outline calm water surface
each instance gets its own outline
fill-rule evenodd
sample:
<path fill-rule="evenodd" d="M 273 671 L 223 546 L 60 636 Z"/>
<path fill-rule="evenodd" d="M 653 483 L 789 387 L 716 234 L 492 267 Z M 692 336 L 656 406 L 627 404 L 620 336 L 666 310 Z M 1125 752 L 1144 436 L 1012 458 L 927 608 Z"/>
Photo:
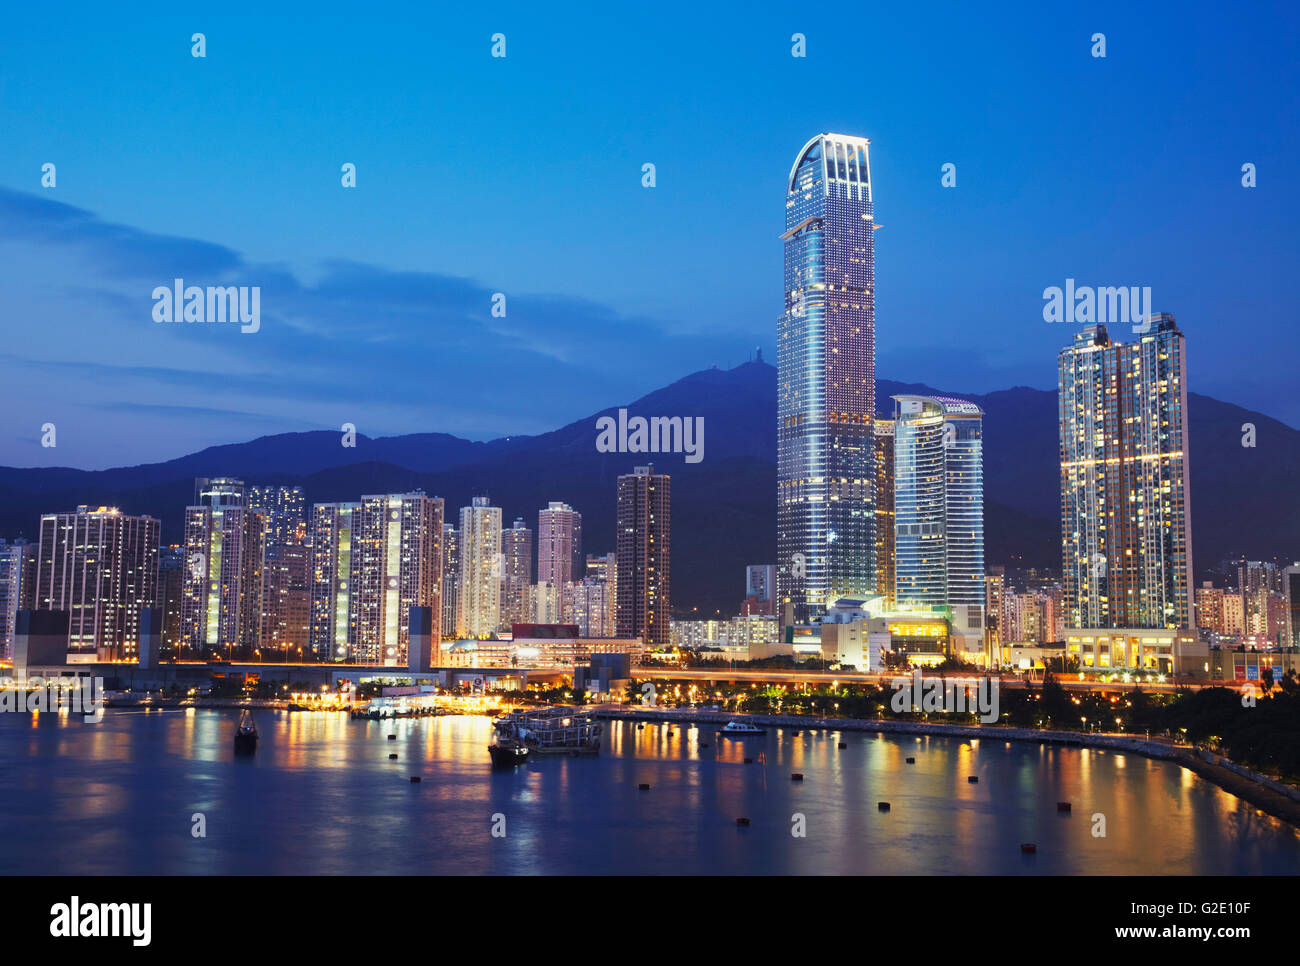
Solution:
<path fill-rule="evenodd" d="M 350 720 L 345 714 L 259 712 L 260 746 L 252 760 L 234 758 L 231 739 L 238 712 L 109 710 L 98 725 L 65 716 L 0 714 L 0 872 L 8 874 L 423 874 L 592 873 L 615 874 L 1186 874 L 1293 873 L 1300 869 L 1300 834 L 1179 767 L 1133 755 L 1015 743 L 773 730 L 763 737 L 718 740 L 709 726 L 609 723 L 600 757 L 537 759 L 514 771 L 492 771 L 486 749 L 492 728 L 485 717 L 445 717 L 380 723 Z M 505 815 L 507 837 L 490 836 L 493 813 Z M 1091 835 L 1093 813 L 1106 815 L 1106 838 Z M 195 812 L 206 816 L 206 838 L 190 835 Z M 804 816 L 806 838 L 791 836 L 795 812 Z M 1020 842 L 1037 842 L 1037 855 L 1021 855 Z M 1057 815 L 1056 801 L 1073 803 L 1073 815 Z"/>

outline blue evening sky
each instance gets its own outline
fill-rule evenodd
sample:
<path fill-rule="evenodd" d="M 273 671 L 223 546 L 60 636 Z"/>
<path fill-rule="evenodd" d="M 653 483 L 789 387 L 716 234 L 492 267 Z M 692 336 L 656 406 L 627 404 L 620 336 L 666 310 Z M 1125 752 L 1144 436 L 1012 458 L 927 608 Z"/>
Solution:
<path fill-rule="evenodd" d="M 922 4 L 303 4 L 291 13 L 235 2 L 186 13 L 178 4 L 110 4 L 10 5 L 0 39 L 0 464 L 100 467 L 170 458 L 210 444 L 353 422 L 366 435 L 442 430 L 473 438 L 545 431 L 712 365 L 735 366 L 760 346 L 771 361 L 780 309 L 784 179 L 800 145 L 820 130 L 869 136 L 876 205 L 878 374 L 962 393 L 1054 384 L 1056 354 L 1073 332 L 1042 320 L 1042 289 L 1073 277 L 1082 285 L 1151 285 L 1155 310 L 1174 313 L 1187 335 L 1191 388 L 1300 424 L 1295 384 L 1299 17 L 1296 4 Z M 262 286 L 262 329 L 153 323 L 151 290 L 180 276 L 189 283 Z M 43 422 L 58 426 L 57 449 L 38 445 Z M 340 187 L 342 163 L 357 165 L 358 188 Z M 507 317 L 491 318 L 491 293 L 507 294 Z M 206 34 L 207 58 L 190 56 L 192 33 Z M 807 35 L 807 58 L 791 57 L 792 33 Z M 1106 34 L 1107 58 L 1091 57 L 1092 33 Z M 957 165 L 957 188 L 940 186 L 943 163 Z M 43 163 L 57 164 L 57 187 L 40 186 Z M 657 187 L 641 187 L 642 163 L 657 165 Z M 506 59 L 489 56 L 495 32 L 506 34 Z M 1245 162 L 1257 165 L 1258 188 L 1240 184 Z"/>

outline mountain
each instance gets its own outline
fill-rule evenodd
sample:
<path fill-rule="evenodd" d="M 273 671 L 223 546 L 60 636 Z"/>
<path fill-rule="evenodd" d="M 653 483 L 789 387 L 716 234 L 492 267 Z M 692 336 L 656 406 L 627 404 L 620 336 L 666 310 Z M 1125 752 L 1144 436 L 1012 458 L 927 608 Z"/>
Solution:
<path fill-rule="evenodd" d="M 617 413 L 615 406 L 546 434 L 473 443 L 441 432 L 358 440 L 355 448 L 342 447 L 338 432 L 284 434 L 213 448 L 163 463 L 96 471 L 0 468 L 0 534 L 35 536 L 39 514 L 84 505 L 117 505 L 127 512 L 160 516 L 166 542 L 180 541 L 183 509 L 193 498 L 193 477 L 226 475 L 257 482 L 302 484 L 311 503 L 355 499 L 362 494 L 420 489 L 445 498 L 450 520 L 474 495 L 487 494 L 502 508 L 506 525 L 518 515 L 535 528 L 537 511 L 551 500 L 565 500 L 583 513 L 585 550 L 595 553 L 614 549 L 615 478 L 650 460 L 673 477 L 673 595 L 675 610 L 732 613 L 743 596 L 744 565 L 775 561 L 776 371 L 764 362 L 750 362 L 732 369 L 699 371 L 626 405 L 631 415 L 704 416 L 704 461 L 687 465 L 681 455 L 603 454 L 595 450 L 596 418 Z M 1287 510 L 1292 483 L 1300 474 L 1300 433 L 1272 418 L 1198 394 L 1190 394 L 1193 546 L 1199 572 L 1223 558 L 1245 555 L 1257 558 L 1300 557 L 1300 517 Z M 978 403 L 985 411 L 986 562 L 1060 568 L 1056 393 L 1023 387 L 976 395 L 878 379 L 877 404 L 888 413 L 891 395 L 905 392 L 953 395 Z M 1257 447 L 1241 447 L 1244 423 L 1256 425 Z"/>

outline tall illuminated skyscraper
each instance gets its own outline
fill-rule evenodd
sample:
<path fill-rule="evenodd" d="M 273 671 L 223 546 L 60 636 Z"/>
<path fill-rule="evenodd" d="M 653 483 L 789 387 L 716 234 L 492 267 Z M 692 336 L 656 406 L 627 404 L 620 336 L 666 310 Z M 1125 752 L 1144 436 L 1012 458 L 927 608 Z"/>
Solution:
<path fill-rule="evenodd" d="M 351 603 L 354 532 L 359 523 L 360 504 L 355 502 L 315 504 L 312 509 L 310 531 L 311 555 L 311 605 L 309 646 L 318 660 L 346 662 L 349 655 L 349 642 L 354 638 L 353 627 L 356 616 Z"/>
<path fill-rule="evenodd" d="M 500 612 L 500 578 L 502 569 L 501 546 L 501 508 L 491 506 L 488 497 L 473 497 L 471 507 L 463 507 L 460 512 L 459 572 L 459 603 L 458 634 L 472 638 L 485 637 L 498 629 Z"/>
<path fill-rule="evenodd" d="M 886 609 L 891 610 L 895 607 L 895 565 L 896 561 L 894 489 L 895 485 L 895 425 L 893 420 L 876 419 L 873 427 L 874 441 L 875 504 L 876 528 L 875 540 L 876 550 L 876 594 L 884 599 Z"/>
<path fill-rule="evenodd" d="M 261 643 L 263 579 L 266 518 L 246 505 L 244 482 L 228 478 L 196 479 L 196 504 L 186 508 L 184 538 L 186 560 L 181 609 L 181 655 L 188 658 L 207 655 L 232 656 L 237 647 L 250 659 Z"/>
<path fill-rule="evenodd" d="M 444 516 L 444 500 L 416 491 L 397 494 L 366 495 L 354 503 L 315 504 L 312 513 L 312 613 L 311 648 L 318 656 L 337 661 L 391 666 L 407 664 L 410 635 L 410 607 L 432 607 L 434 626 L 441 624 Z"/>
<path fill-rule="evenodd" d="M 22 539 L 10 543 L 0 538 L 0 658 L 12 659 L 17 611 L 32 609 L 35 598 L 36 567 L 38 546 Z"/>
<path fill-rule="evenodd" d="M 154 607 L 157 580 L 160 521 L 150 516 L 130 516 L 115 508 L 79 506 L 75 512 L 48 514 L 41 516 L 34 607 L 43 610 L 69 610 L 68 663 L 137 659 L 139 654 L 141 610 Z"/>
<path fill-rule="evenodd" d="M 617 561 L 616 610 L 617 635 L 622 638 L 640 638 L 646 645 L 665 648 L 671 641 L 670 587 L 671 535 L 671 478 L 665 474 L 655 474 L 652 466 L 637 466 L 632 473 L 619 476 L 617 483 Z"/>
<path fill-rule="evenodd" d="M 509 630 L 514 623 L 528 623 L 533 617 L 533 531 L 526 527 L 522 518 L 516 518 L 512 526 L 501 531 L 501 572 L 500 591 L 501 595 L 500 612 L 501 629 Z"/>
<path fill-rule="evenodd" d="M 874 222 L 867 138 L 822 133 L 807 142 L 796 157 L 787 181 L 784 244 L 784 312 L 778 324 L 778 568 L 779 610 L 790 604 L 796 622 L 815 618 L 841 596 L 866 597 L 876 589 L 873 424 L 875 409 L 874 358 Z"/>
<path fill-rule="evenodd" d="M 1149 330 L 1131 344 L 1112 343 L 1103 325 L 1084 327 L 1058 358 L 1063 567 L 1066 625 L 1071 628 L 1189 628 L 1193 627 L 1191 521 L 1185 339 L 1171 314 L 1151 317 Z"/>
<path fill-rule="evenodd" d="M 546 508 L 539 511 L 537 538 L 538 563 L 537 581 L 551 583 L 561 588 L 566 584 L 579 579 L 582 573 L 584 559 L 582 551 L 582 515 L 566 503 L 551 501 Z"/>
<path fill-rule="evenodd" d="M 981 616 L 987 601 L 983 551 L 982 410 L 971 402 L 943 397 L 894 395 L 896 406 L 894 424 L 895 597 L 898 604 L 946 607 L 961 605 L 976 607 Z"/>

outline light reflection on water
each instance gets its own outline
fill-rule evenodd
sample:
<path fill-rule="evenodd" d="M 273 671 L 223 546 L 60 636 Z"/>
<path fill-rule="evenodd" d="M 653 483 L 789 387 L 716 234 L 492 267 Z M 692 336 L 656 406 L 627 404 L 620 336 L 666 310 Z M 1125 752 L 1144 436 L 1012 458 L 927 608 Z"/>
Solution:
<path fill-rule="evenodd" d="M 308 874 L 697 873 L 786 874 L 1160 874 L 1290 873 L 1300 869 L 1300 834 L 1177 766 L 1132 755 L 989 740 L 960 740 L 774 729 L 761 738 L 718 738 L 711 726 L 608 724 L 601 757 L 537 759 L 514 771 L 492 771 L 486 750 L 492 728 L 484 716 L 355 722 L 342 714 L 260 712 L 260 747 L 251 759 L 235 759 L 231 746 L 238 712 L 110 710 L 98 725 L 73 717 L 0 715 L 0 815 L 7 833 L 0 873 Z M 490 837 L 493 814 L 505 815 L 507 837 Z M 190 836 L 195 812 L 206 816 L 206 838 Z M 795 813 L 805 816 L 806 838 L 791 836 Z M 1106 837 L 1091 834 L 1097 813 L 1105 815 Z M 1037 855 L 1021 855 L 1021 842 L 1037 843 Z M 1071 801 L 1071 815 L 1058 815 L 1057 801 Z"/>

